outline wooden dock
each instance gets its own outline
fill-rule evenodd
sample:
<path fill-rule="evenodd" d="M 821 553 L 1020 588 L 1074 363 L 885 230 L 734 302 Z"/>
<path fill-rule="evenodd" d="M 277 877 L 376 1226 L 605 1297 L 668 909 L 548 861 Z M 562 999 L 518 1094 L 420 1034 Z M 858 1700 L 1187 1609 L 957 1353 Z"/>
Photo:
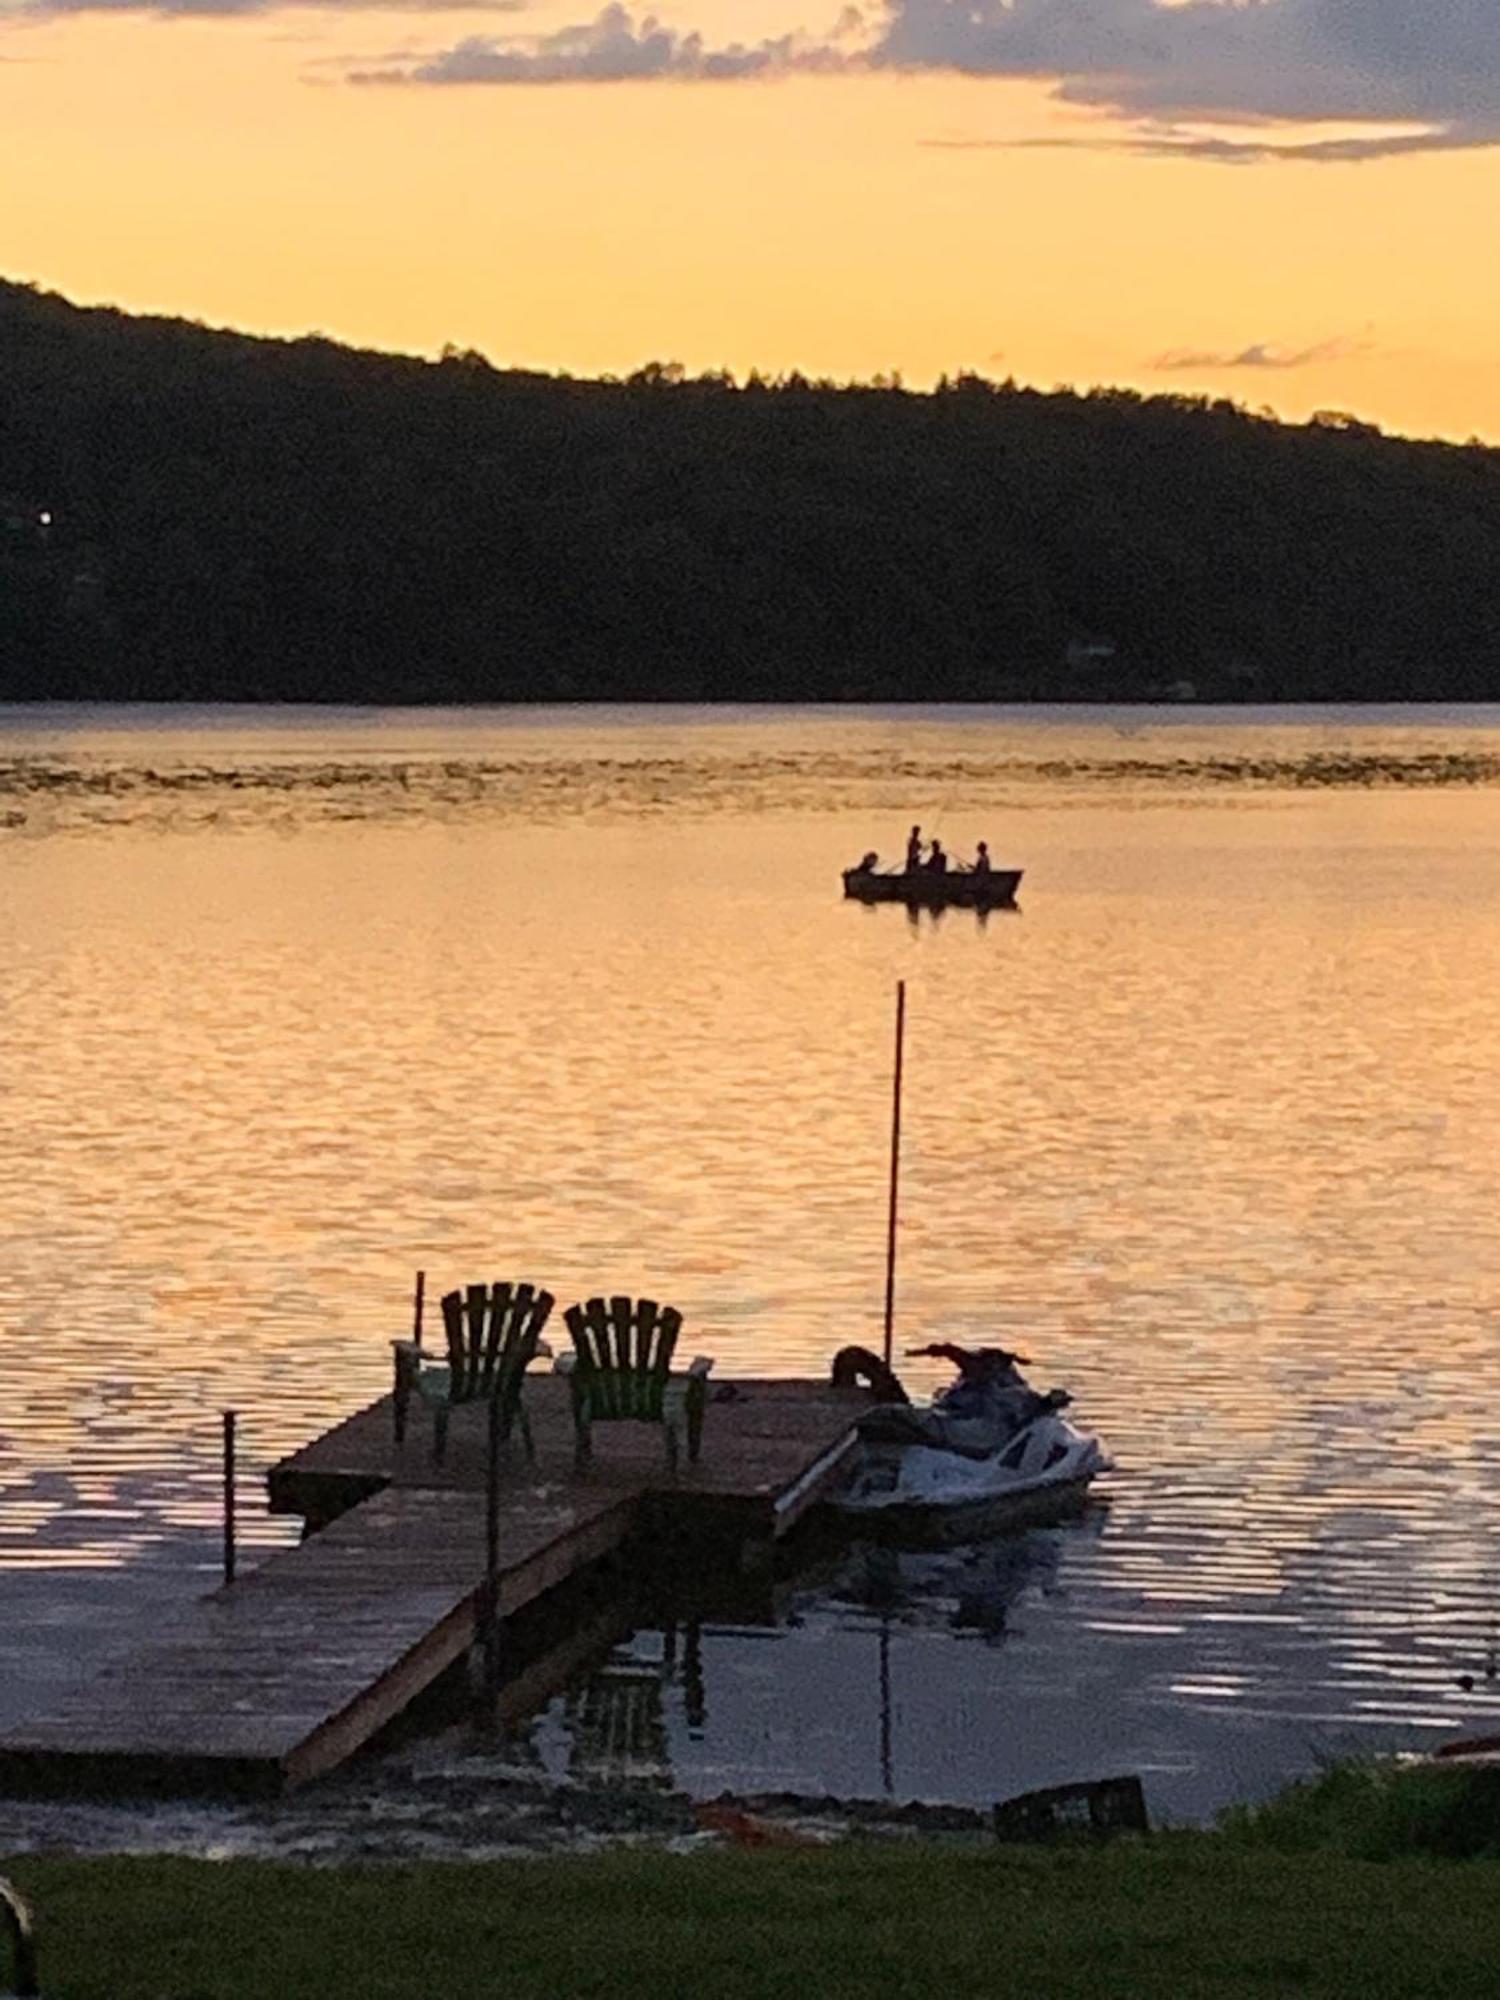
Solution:
<path fill-rule="evenodd" d="M 0 1790 L 278 1792 L 329 1771 L 365 1743 L 473 1645 L 487 1593 L 485 1412 L 480 1405 L 454 1412 L 445 1463 L 432 1461 L 430 1420 L 415 1408 L 405 1444 L 395 1445 L 390 1400 L 385 1397 L 275 1466 L 267 1476 L 272 1511 L 301 1514 L 317 1532 L 216 1593 L 188 1603 L 172 1629 L 0 1737 Z M 710 1536 L 726 1561 L 779 1540 L 831 1485 L 855 1443 L 854 1420 L 868 1401 L 861 1392 L 802 1382 L 741 1381 L 709 1409 L 701 1463 L 670 1474 L 656 1426 L 599 1424 L 590 1466 L 575 1474 L 565 1384 L 543 1376 L 526 1389 L 539 1454 L 534 1468 L 513 1443 L 502 1478 L 496 1589 L 500 1617 L 508 1617 L 635 1537 L 698 1548 Z"/>

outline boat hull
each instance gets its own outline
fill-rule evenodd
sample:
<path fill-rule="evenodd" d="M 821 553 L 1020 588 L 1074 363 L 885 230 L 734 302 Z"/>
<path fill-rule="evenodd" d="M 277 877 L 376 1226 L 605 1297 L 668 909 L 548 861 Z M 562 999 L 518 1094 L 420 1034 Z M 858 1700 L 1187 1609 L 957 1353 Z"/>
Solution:
<path fill-rule="evenodd" d="M 908 873 L 882 873 L 850 868 L 843 873 L 844 897 L 867 903 L 894 902 L 931 908 L 960 907 L 983 909 L 1013 907 L 1024 870 L 994 870 L 987 874 L 961 873 L 929 874 L 919 871 Z"/>

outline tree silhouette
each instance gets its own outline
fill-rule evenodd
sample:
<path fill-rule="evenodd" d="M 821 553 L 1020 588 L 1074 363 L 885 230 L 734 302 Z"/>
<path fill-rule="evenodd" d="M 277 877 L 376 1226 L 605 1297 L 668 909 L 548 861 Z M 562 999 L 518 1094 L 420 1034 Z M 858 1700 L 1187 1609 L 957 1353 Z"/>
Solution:
<path fill-rule="evenodd" d="M 1215 398 L 1033 390 L 962 373 L 925 395 L 901 387 L 688 374 L 678 362 L 651 362 L 620 383 L 511 371 L 451 346 L 438 362 L 346 349 L 322 337 L 278 342 L 72 305 L 31 288 L 0 283 L 0 697 L 377 701 L 593 699 L 1134 699 L 1182 682 L 1213 699 L 1486 699 L 1500 693 L 1500 452 L 1394 438 L 1337 411 L 1294 427 Z"/>

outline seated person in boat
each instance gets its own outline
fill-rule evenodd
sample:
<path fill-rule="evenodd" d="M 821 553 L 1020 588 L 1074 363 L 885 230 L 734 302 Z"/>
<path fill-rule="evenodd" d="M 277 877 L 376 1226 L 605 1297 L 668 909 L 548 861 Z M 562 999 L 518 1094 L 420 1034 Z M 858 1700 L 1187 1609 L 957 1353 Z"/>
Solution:
<path fill-rule="evenodd" d="M 917 872 L 922 866 L 922 843 L 919 826 L 913 825 L 907 842 L 905 868 L 908 873 Z"/>
<path fill-rule="evenodd" d="M 878 864 L 878 853 L 874 850 L 869 850 L 863 855 L 852 872 L 863 874 L 875 874 Z"/>
<path fill-rule="evenodd" d="M 939 840 L 934 838 L 931 844 L 931 850 L 925 866 L 927 872 L 937 875 L 946 874 L 948 867 L 948 857 L 942 848 Z"/>
<path fill-rule="evenodd" d="M 992 872 L 992 866 L 986 841 L 981 841 L 977 844 L 976 855 L 971 872 L 977 875 L 989 876 Z"/>

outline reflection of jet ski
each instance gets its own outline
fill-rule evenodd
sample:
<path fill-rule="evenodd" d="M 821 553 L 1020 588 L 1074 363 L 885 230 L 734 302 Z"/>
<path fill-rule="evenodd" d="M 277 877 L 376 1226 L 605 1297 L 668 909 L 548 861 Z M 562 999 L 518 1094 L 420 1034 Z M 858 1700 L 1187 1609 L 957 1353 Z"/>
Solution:
<path fill-rule="evenodd" d="M 976 1635 L 988 1644 L 1002 1644 L 1009 1634 L 1011 1615 L 1025 1599 L 1047 1596 L 1057 1589 L 1063 1550 L 1062 1537 L 1042 1529 L 984 1540 L 973 1546 L 902 1548 L 885 1539 L 857 1540 L 830 1595 L 854 1608 L 877 1615 L 901 1629 L 951 1631 Z"/>
<path fill-rule="evenodd" d="M 1029 1522 L 1054 1519 L 1081 1504 L 1092 1479 L 1111 1465 L 1097 1440 L 1075 1428 L 1061 1413 L 1072 1400 L 1064 1390 L 1034 1391 L 1016 1366 L 1027 1358 L 999 1349 L 966 1350 L 942 1344 L 912 1351 L 952 1360 L 959 1377 L 925 1408 L 910 1404 L 895 1378 L 861 1350 L 844 1350 L 834 1363 L 835 1380 L 872 1379 L 884 1398 L 859 1423 L 862 1447 L 852 1478 L 831 1504 L 865 1531 L 921 1540 L 961 1540 Z"/>

